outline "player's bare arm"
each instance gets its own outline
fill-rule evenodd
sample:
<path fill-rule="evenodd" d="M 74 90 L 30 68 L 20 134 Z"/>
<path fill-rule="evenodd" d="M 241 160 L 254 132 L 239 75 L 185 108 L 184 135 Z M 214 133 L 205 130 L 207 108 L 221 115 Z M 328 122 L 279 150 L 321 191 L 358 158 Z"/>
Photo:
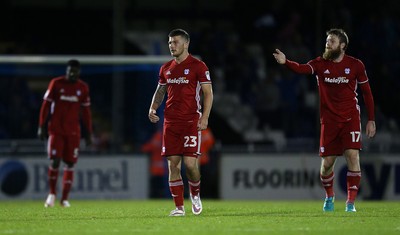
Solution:
<path fill-rule="evenodd" d="M 286 58 L 285 54 L 278 49 L 275 49 L 276 52 L 274 53 L 273 54 L 274 57 L 279 64 L 285 64 L 286 60 Z"/>
<path fill-rule="evenodd" d="M 161 85 L 159 84 L 153 96 L 148 115 L 149 119 L 152 123 L 155 123 L 159 121 L 160 120 L 158 116 L 156 115 L 156 111 L 163 101 L 166 91 L 166 87 L 165 85 Z"/>
<path fill-rule="evenodd" d="M 198 126 L 198 130 L 204 130 L 206 129 L 208 125 L 208 121 L 210 114 L 212 106 L 213 100 L 213 96 L 212 85 L 210 84 L 202 84 L 201 87 L 202 87 L 203 97 L 203 110 L 201 118 L 199 120 Z"/>

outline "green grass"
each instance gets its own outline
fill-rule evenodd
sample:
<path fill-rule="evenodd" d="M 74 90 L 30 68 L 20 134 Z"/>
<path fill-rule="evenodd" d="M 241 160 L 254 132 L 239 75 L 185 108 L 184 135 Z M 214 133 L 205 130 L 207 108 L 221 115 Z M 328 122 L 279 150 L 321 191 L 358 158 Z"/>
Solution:
<path fill-rule="evenodd" d="M 357 213 L 344 212 L 344 201 L 335 201 L 336 211 L 328 213 L 322 212 L 322 201 L 235 201 L 203 200 L 203 213 L 198 216 L 192 215 L 189 201 L 185 201 L 186 217 L 168 217 L 169 211 L 174 208 L 172 200 L 131 200 L 123 201 L 101 200 L 71 200 L 71 208 L 62 208 L 58 205 L 53 208 L 43 208 L 43 201 L 0 201 L 0 234 L 34 234 L 47 235 L 70 234 L 164 234 L 212 234 L 306 234 L 352 234 L 380 234 L 400 234 L 400 203 L 395 201 L 385 202 L 360 201 L 356 203 Z"/>

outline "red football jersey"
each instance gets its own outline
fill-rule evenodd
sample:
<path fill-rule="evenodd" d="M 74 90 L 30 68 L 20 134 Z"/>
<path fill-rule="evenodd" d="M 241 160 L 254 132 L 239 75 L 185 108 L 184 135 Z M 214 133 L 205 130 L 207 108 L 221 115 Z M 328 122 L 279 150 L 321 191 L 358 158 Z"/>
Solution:
<path fill-rule="evenodd" d="M 333 121 L 338 122 L 345 122 L 351 119 L 354 115 L 358 116 L 360 113 L 357 96 L 357 88 L 358 84 L 366 83 L 368 80 L 364 64 L 359 60 L 353 57 L 344 54 L 344 58 L 338 63 L 323 59 L 319 57 L 308 62 L 313 69 L 313 74 L 316 75 L 320 96 L 320 102 L 321 122 L 325 123 Z"/>
<path fill-rule="evenodd" d="M 89 87 L 84 81 L 80 80 L 74 83 L 72 83 L 66 80 L 65 76 L 63 76 L 52 79 L 44 96 L 44 101 L 51 103 L 50 113 L 50 117 L 48 125 L 48 130 L 49 134 L 68 135 L 80 135 L 80 114 L 81 108 L 88 108 L 90 104 Z M 44 125 L 43 124 L 47 115 L 46 110 L 40 114 L 40 125 Z M 91 120 L 84 120 L 85 123 L 91 123 Z M 87 128 L 91 131 L 90 124 Z"/>
<path fill-rule="evenodd" d="M 310 61 L 306 64 L 299 64 L 293 61 L 287 60 L 286 65 L 291 69 L 296 72 L 304 74 L 315 74 L 318 83 L 320 98 L 320 115 L 321 123 L 338 122 L 344 122 L 348 121 L 352 118 L 360 115 L 360 110 L 357 97 L 357 86 L 361 85 L 368 114 L 369 120 L 374 120 L 374 114 L 373 99 L 371 91 L 369 87 L 368 79 L 364 64 L 360 60 L 344 54 L 343 60 L 338 63 L 318 57 Z"/>
<path fill-rule="evenodd" d="M 167 85 L 167 98 L 164 113 L 165 122 L 179 122 L 190 121 L 200 117 L 201 103 L 200 105 L 201 93 L 201 88 L 200 84 L 207 83 L 211 83 L 209 70 L 205 63 L 196 58 L 190 55 L 183 61 L 179 65 L 174 59 L 166 63 L 160 68 L 159 77 L 159 85 Z"/>

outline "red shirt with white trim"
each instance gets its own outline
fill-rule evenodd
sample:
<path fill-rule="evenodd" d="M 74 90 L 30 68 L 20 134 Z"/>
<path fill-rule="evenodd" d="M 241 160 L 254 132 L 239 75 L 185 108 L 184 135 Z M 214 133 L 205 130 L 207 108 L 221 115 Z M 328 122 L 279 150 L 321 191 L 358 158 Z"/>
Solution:
<path fill-rule="evenodd" d="M 200 85 L 204 83 L 211 83 L 211 80 L 208 68 L 204 62 L 190 55 L 186 59 L 179 64 L 174 59 L 166 63 L 160 68 L 159 77 L 159 85 L 167 86 L 167 98 L 164 113 L 164 118 L 166 123 L 171 122 L 183 122 L 197 120 L 200 116 L 201 105 L 200 101 L 202 93 Z"/>

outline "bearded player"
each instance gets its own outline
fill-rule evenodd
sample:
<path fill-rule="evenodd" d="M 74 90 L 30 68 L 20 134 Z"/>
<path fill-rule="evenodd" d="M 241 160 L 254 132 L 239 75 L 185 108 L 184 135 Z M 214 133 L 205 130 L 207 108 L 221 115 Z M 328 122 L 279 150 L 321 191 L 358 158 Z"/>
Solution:
<path fill-rule="evenodd" d="M 348 170 L 346 179 L 347 183 L 347 197 L 345 211 L 352 212 L 356 211 L 354 203 L 360 187 L 361 173 L 359 154 L 362 147 L 362 138 L 360 112 L 357 96 L 357 88 L 360 87 L 363 97 L 367 112 L 368 120 L 366 124 L 366 137 L 373 138 L 376 132 L 374 108 L 374 101 L 363 61 L 345 54 L 349 41 L 348 37 L 344 30 L 340 29 L 331 29 L 326 32 L 327 37 L 325 47 L 325 51 L 322 56 L 314 59 L 305 64 L 301 64 L 287 59 L 284 53 L 277 49 L 273 55 L 279 64 L 285 64 L 286 67 L 297 73 L 304 74 L 312 74 L 316 76 L 319 90 L 320 102 L 320 121 L 321 125 L 319 154 L 321 158 L 320 177 L 326 195 L 323 207 L 323 211 L 334 211 L 334 202 L 335 194 L 333 189 L 333 185 L 335 176 L 334 172 L 334 168 L 337 157 L 344 155 L 347 165 Z"/>

